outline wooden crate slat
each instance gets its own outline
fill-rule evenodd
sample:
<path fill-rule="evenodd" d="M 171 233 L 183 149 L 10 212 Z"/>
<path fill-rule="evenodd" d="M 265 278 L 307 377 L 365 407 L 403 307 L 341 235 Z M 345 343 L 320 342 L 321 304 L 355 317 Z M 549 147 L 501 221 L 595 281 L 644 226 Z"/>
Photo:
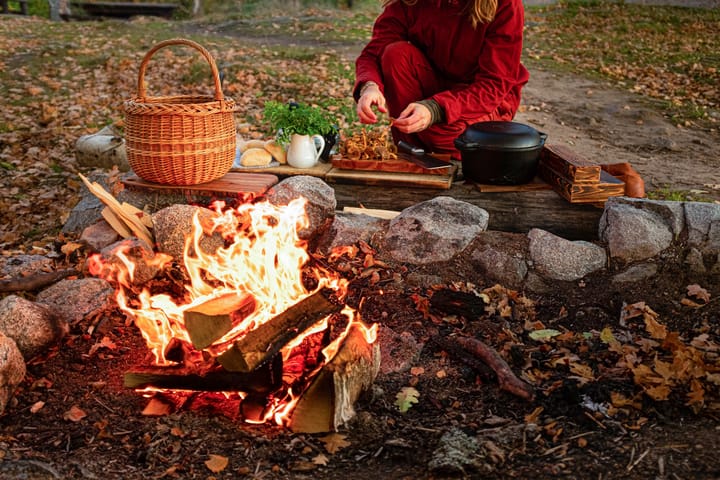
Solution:
<path fill-rule="evenodd" d="M 540 165 L 544 165 L 556 172 L 573 184 L 594 183 L 600 182 L 601 178 L 601 166 L 578 155 L 568 147 L 564 145 L 545 145 L 541 151 L 540 158 Z"/>
<path fill-rule="evenodd" d="M 601 171 L 600 180 L 595 183 L 573 183 L 567 178 L 542 163 L 539 168 L 539 173 L 542 178 L 553 186 L 554 190 L 564 198 L 572 203 L 586 203 L 599 204 L 604 203 L 610 196 L 623 196 L 625 187 L 624 183 L 606 172 Z"/>

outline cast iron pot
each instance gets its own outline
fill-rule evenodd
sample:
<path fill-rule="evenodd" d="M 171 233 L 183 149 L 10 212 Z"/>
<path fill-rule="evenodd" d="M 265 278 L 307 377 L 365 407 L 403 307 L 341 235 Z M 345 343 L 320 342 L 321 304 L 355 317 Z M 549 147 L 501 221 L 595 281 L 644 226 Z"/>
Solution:
<path fill-rule="evenodd" d="M 530 182 L 536 174 L 538 166 L 540 153 L 548 136 L 525 124 L 507 121 L 489 121 L 471 124 L 462 135 L 455 139 L 454 145 L 461 152 L 462 170 L 465 178 L 478 183 L 502 185 L 516 185 Z"/>

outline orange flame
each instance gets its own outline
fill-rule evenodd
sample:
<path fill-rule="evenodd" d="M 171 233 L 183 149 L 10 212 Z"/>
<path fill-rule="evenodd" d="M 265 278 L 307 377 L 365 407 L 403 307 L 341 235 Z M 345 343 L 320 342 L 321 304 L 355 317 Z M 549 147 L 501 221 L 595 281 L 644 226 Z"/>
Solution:
<path fill-rule="evenodd" d="M 122 252 L 115 253 L 123 263 L 112 268 L 97 257 L 90 260 L 91 273 L 103 276 L 118 283 L 117 301 L 119 306 L 138 326 L 158 365 L 169 365 L 175 363 L 165 357 L 167 347 L 172 340 L 179 340 L 188 345 L 192 343 L 184 324 L 184 313 L 214 298 L 229 294 L 253 297 L 256 308 L 233 326 L 231 330 L 203 351 L 213 356 L 221 355 L 240 336 L 275 317 L 306 297 L 324 288 L 332 288 L 342 298 L 347 290 L 347 281 L 319 267 L 308 268 L 309 256 L 306 242 L 299 238 L 298 231 L 310 225 L 305 211 L 306 199 L 297 199 L 284 206 L 276 206 L 266 202 L 242 205 L 222 211 L 221 205 L 216 208 L 217 215 L 208 223 L 203 224 L 197 214 L 193 219 L 192 233 L 186 238 L 183 261 L 189 280 L 184 298 L 176 299 L 165 293 L 153 294 L 146 289 L 137 294 L 131 287 L 136 265 Z M 292 409 L 298 398 L 290 386 L 286 391 L 270 398 L 271 404 L 262 422 L 273 418 L 280 424 Z M 346 331 L 323 349 L 323 355 L 327 362 L 335 355 L 352 324 L 361 324 L 369 343 L 375 342 L 376 327 L 368 328 L 356 319 L 354 310 L 346 307 L 342 313 L 350 319 Z M 327 330 L 329 318 L 325 318 L 298 336 L 281 350 L 284 362 L 306 336 Z M 221 234 L 225 244 L 211 253 L 203 248 L 203 238 Z M 157 261 L 160 268 L 168 262 L 167 256 L 159 255 Z M 190 361 L 202 361 L 202 352 L 196 352 Z M 306 291 L 305 284 L 314 284 L 313 291 Z M 321 363 L 308 377 L 323 368 Z"/>

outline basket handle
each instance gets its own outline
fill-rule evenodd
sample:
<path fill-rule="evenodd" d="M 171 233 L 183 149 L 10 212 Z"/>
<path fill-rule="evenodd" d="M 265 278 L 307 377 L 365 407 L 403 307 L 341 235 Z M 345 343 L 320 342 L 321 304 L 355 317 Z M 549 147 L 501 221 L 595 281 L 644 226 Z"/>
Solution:
<path fill-rule="evenodd" d="M 222 92 L 221 82 L 219 72 L 215 61 L 211 54 L 201 45 L 191 40 L 178 38 L 163 41 L 157 44 L 147 52 L 141 63 L 138 77 L 137 92 L 138 98 L 143 101 L 146 100 L 146 90 L 144 80 L 147 65 L 153 55 L 159 50 L 165 47 L 175 45 L 183 45 L 191 47 L 200 52 L 210 66 L 214 80 L 215 88 L 215 100 L 219 101 L 224 103 L 224 96 Z"/>

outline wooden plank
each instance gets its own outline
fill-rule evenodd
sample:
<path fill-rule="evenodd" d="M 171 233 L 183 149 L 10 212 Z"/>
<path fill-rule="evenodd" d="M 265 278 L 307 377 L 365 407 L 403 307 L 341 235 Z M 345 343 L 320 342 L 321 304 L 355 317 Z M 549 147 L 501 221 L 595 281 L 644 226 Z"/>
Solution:
<path fill-rule="evenodd" d="M 211 196 L 221 194 L 232 196 L 237 196 L 249 194 L 257 196 L 261 195 L 278 182 L 278 177 L 272 174 L 264 173 L 229 172 L 221 178 L 207 183 L 195 185 L 167 185 L 152 183 L 135 176 L 130 176 L 122 180 L 123 184 L 130 188 L 143 191 L 159 191 L 188 194 L 207 194 Z"/>
<path fill-rule="evenodd" d="M 331 163 L 320 162 L 313 167 L 308 169 L 299 169 L 286 164 L 278 164 L 273 166 L 252 168 L 253 167 L 233 167 L 230 172 L 255 173 L 262 173 L 283 176 L 306 175 L 315 177 L 324 178 L 328 171 L 333 167 Z"/>
<path fill-rule="evenodd" d="M 538 191 L 539 190 L 550 190 L 553 188 L 549 184 L 542 179 L 536 176 L 531 182 L 525 184 L 515 185 L 502 185 L 474 184 L 479 191 L 488 193 L 493 192 L 497 193 L 506 192 Z"/>
<path fill-rule="evenodd" d="M 401 159 L 393 160 L 365 160 L 346 158 L 337 155 L 332 158 L 332 166 L 339 169 L 348 170 L 373 171 L 405 173 L 412 173 L 434 175 L 449 175 L 451 168 L 451 164 L 447 168 L 431 169 L 426 169 L 409 161 Z"/>
<path fill-rule="evenodd" d="M 566 178 L 569 182 L 574 184 L 585 183 L 596 183 L 600 182 L 601 169 L 600 165 L 582 157 L 574 152 L 568 147 L 564 145 L 548 145 L 546 144 L 541 151 L 540 156 L 540 165 L 544 165 L 556 172 L 561 176 Z"/>
<path fill-rule="evenodd" d="M 399 211 L 395 211 L 380 209 L 373 209 L 354 207 L 346 206 L 341 210 L 346 213 L 359 214 L 367 215 L 373 217 L 383 219 L 391 219 L 395 217 L 401 213 Z"/>
<path fill-rule="evenodd" d="M 540 165 L 539 170 L 540 176 L 553 186 L 553 189 L 569 202 L 574 203 L 584 203 L 603 204 L 610 197 L 624 195 L 625 186 L 624 183 L 606 172 L 602 171 L 600 177 L 600 181 L 595 183 L 572 183 L 571 181 L 550 168 L 546 165 Z"/>
<path fill-rule="evenodd" d="M 429 200 L 440 195 L 449 196 L 457 200 L 466 202 L 484 209 L 489 215 L 488 230 L 526 233 L 533 228 L 540 228 L 570 240 L 596 240 L 598 236 L 598 222 L 604 210 L 590 204 L 571 204 L 553 190 L 494 193 L 481 192 L 470 182 L 454 182 L 449 190 L 437 190 L 421 188 L 394 188 L 383 185 L 337 184 L 333 185 L 339 210 L 346 206 L 396 210 L 401 211 L 418 203 Z"/>
<path fill-rule="evenodd" d="M 347 183 L 359 185 L 373 185 L 389 187 L 413 187 L 433 189 L 441 189 L 445 190 L 450 188 L 452 184 L 454 174 L 458 167 L 454 165 L 451 169 L 451 174 L 447 175 L 431 175 L 412 173 L 343 170 L 336 168 L 331 169 L 324 179 L 330 183 Z"/>

